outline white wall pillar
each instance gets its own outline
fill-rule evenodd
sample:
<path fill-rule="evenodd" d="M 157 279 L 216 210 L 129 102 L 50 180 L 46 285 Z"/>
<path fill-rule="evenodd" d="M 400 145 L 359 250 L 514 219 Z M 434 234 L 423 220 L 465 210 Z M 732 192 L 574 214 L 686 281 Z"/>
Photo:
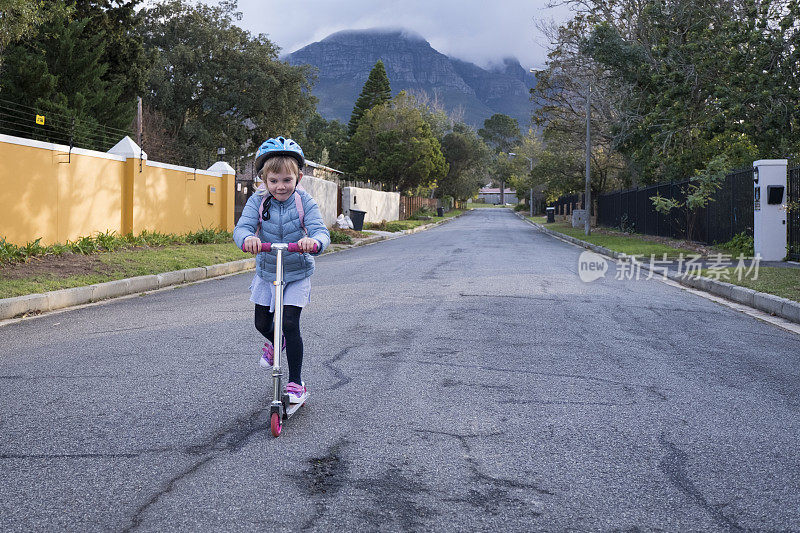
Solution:
<path fill-rule="evenodd" d="M 754 174 L 754 247 L 755 253 L 760 255 L 762 260 L 769 261 L 781 261 L 786 257 L 787 239 L 787 213 L 785 208 L 787 189 L 787 159 L 778 159 L 776 160 L 761 160 L 753 162 Z"/>

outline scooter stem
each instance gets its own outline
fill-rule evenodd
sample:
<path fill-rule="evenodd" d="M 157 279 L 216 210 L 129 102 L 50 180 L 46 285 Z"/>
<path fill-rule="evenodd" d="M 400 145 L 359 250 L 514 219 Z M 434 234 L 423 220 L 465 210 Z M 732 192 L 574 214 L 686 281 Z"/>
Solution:
<path fill-rule="evenodd" d="M 279 401 L 282 393 L 280 379 L 281 374 L 280 369 L 280 360 L 282 349 L 283 296 L 284 284 L 283 277 L 283 266 L 282 257 L 287 245 L 273 245 L 273 249 L 277 250 L 276 265 L 276 279 L 274 283 L 275 289 L 274 316 L 273 353 L 274 354 L 273 365 L 273 383 L 274 393 L 273 400 Z"/>

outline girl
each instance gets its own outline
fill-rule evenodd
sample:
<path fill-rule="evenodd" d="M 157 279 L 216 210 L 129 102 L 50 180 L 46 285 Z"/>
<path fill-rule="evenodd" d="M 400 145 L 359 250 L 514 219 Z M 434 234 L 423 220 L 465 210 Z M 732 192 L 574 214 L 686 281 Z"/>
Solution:
<path fill-rule="evenodd" d="M 271 368 L 274 358 L 274 348 L 269 340 L 273 338 L 276 267 L 276 252 L 260 253 L 261 242 L 296 242 L 305 253 L 284 253 L 284 299 L 283 338 L 289 370 L 289 380 L 287 391 L 291 403 L 298 403 L 305 400 L 306 388 L 301 378 L 303 347 L 299 326 L 300 313 L 310 298 L 310 276 L 314 273 L 315 263 L 312 255 L 319 255 L 330 243 L 330 234 L 325 226 L 318 206 L 308 193 L 297 188 L 305 162 L 302 150 L 294 140 L 277 137 L 263 142 L 256 155 L 255 172 L 264 182 L 249 199 L 234 230 L 233 237 L 236 245 L 251 253 L 258 254 L 256 261 L 256 273 L 250 288 L 251 294 L 250 300 L 255 304 L 255 327 L 266 339 L 259 364 Z M 316 243 L 318 252 L 312 253 Z"/>

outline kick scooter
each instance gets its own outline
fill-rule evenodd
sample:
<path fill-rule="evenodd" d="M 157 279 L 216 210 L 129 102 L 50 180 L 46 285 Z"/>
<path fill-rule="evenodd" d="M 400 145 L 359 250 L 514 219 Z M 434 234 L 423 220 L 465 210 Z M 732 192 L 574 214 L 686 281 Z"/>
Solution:
<path fill-rule="evenodd" d="M 303 253 L 302 249 L 295 243 L 261 243 L 261 252 L 277 251 L 275 288 L 273 349 L 274 353 L 272 372 L 273 392 L 273 399 L 270 405 L 270 429 L 273 436 L 278 437 L 282 431 L 283 420 L 292 416 L 305 402 L 308 396 L 307 391 L 302 402 L 294 404 L 290 403 L 288 394 L 282 383 L 281 356 L 283 349 L 275 348 L 282 346 L 283 294 L 285 283 L 283 279 L 283 252 L 290 252 Z M 313 252 L 317 252 L 316 243 Z"/>

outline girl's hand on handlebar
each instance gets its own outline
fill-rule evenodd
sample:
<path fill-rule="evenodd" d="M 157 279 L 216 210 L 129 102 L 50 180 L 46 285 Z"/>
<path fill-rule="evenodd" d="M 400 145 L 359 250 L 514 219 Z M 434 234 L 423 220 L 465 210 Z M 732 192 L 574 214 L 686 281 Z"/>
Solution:
<path fill-rule="evenodd" d="M 310 253 L 314 252 L 318 244 L 316 240 L 308 237 L 304 237 L 297 242 L 297 245 L 301 248 L 304 253 Z"/>
<path fill-rule="evenodd" d="M 261 249 L 261 242 L 259 238 L 255 236 L 250 236 L 245 239 L 243 246 L 244 251 L 254 254 L 260 253 Z"/>

